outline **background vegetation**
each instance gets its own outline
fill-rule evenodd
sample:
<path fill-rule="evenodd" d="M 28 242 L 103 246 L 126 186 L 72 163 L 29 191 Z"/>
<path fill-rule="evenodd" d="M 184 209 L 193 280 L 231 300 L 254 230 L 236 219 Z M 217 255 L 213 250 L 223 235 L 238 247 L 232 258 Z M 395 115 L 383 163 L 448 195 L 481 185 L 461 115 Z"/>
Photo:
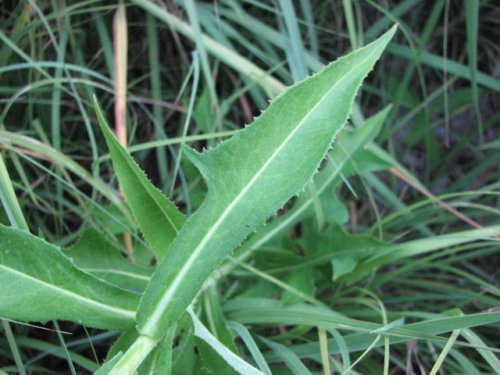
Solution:
<path fill-rule="evenodd" d="M 499 10 L 494 1 L 376 1 L 367 0 L 272 2 L 245 0 L 155 2 L 150 0 L 125 2 L 121 13 L 115 1 L 3 1 L 0 6 L 0 149 L 7 166 L 0 179 L 12 178 L 19 204 L 31 231 L 75 254 L 82 233 L 106 239 L 144 269 L 143 280 L 131 282 L 130 289 L 143 289 L 151 268 L 150 255 L 138 229 L 121 202 L 105 142 L 97 126 L 91 98 L 95 92 L 121 139 L 153 182 L 189 216 L 202 202 L 207 188 L 195 168 L 183 156 L 179 145 L 186 143 L 199 150 L 217 144 L 266 108 L 269 98 L 321 68 L 324 64 L 373 40 L 396 22 L 400 30 L 363 86 L 349 125 L 358 132 L 365 120 L 391 104 L 387 117 L 351 151 L 352 160 L 338 167 L 326 160 L 323 171 L 306 192 L 286 205 L 271 222 L 242 245 L 214 275 L 199 296 L 198 316 L 220 341 L 265 372 L 281 373 L 334 372 L 359 374 L 392 373 L 499 373 L 497 315 L 492 315 L 498 305 L 499 167 Z M 95 330 L 67 322 L 31 325 L 3 320 L 0 342 L 0 367 L 6 373 L 84 373 L 97 370 L 119 333 Z M 194 336 L 186 318 L 174 343 L 173 374 L 230 372 L 226 363 Z M 82 268 L 120 267 L 125 258 L 89 259 Z M 0 223 L 10 225 L 5 207 L 0 209 Z M 266 79 L 252 80 L 261 70 L 269 73 Z M 296 210 L 308 198 L 311 203 L 305 211 Z M 342 134 L 336 146 L 342 151 Z"/>

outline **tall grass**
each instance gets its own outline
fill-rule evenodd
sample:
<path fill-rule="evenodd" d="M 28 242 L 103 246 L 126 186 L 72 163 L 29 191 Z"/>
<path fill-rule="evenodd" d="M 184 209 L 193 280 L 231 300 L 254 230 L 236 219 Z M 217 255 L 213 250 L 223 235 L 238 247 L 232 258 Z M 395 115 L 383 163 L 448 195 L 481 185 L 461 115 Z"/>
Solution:
<path fill-rule="evenodd" d="M 151 250 L 120 193 L 103 137 L 98 129 L 91 96 L 95 94 L 117 128 L 126 129 L 122 141 L 148 176 L 188 217 L 198 209 L 207 194 L 206 183 L 181 150 L 184 143 L 199 150 L 213 146 L 259 114 L 276 95 L 338 57 L 375 39 L 397 21 L 401 30 L 358 94 L 349 125 L 308 187 L 228 257 L 200 289 L 191 310 L 178 320 L 177 327 L 140 369 L 140 373 L 158 369 L 176 374 L 231 373 L 228 362 L 242 360 L 265 373 L 464 373 L 499 373 L 498 346 L 498 245 L 500 217 L 498 151 L 500 78 L 498 74 L 497 6 L 491 1 L 306 1 L 225 0 L 220 2 L 184 1 L 27 1 L 0 3 L 0 223 L 27 230 L 68 251 L 89 227 L 94 228 L 109 246 L 131 256 L 133 268 L 120 257 L 99 265 L 75 257 L 76 266 L 107 280 L 125 282 L 128 288 L 141 293 L 154 267 Z M 128 348 L 134 337 L 113 331 L 94 330 L 68 321 L 31 324 L 3 319 L 0 329 L 0 370 L 7 373 L 93 373 L 113 355 Z M 105 269 L 127 273 L 128 278 L 109 273 Z M 117 27 L 113 33 L 113 18 L 117 12 Z M 382 116 L 378 111 L 392 104 Z"/>

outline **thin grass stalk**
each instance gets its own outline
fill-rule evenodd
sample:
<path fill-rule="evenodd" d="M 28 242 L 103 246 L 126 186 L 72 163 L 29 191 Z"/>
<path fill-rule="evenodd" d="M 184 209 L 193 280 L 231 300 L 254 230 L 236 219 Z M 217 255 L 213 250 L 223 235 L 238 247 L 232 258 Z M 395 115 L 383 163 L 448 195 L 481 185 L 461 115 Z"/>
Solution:
<path fill-rule="evenodd" d="M 114 41 L 115 91 L 115 104 L 114 108 L 115 118 L 115 131 L 119 141 L 122 146 L 127 147 L 126 107 L 127 87 L 127 53 L 128 45 L 127 22 L 125 7 L 121 4 L 120 4 L 115 14 L 113 23 Z"/>
<path fill-rule="evenodd" d="M 477 79 L 477 46 L 479 38 L 478 33 L 479 5 L 479 0 L 464 0 L 464 5 L 467 36 L 467 53 L 471 79 L 471 90 L 474 110 L 478 123 L 478 131 L 479 143 L 483 144 L 483 125 L 479 102 L 479 97 Z"/>
<path fill-rule="evenodd" d="M 127 19 L 124 5 L 121 2 L 115 14 L 113 24 L 114 52 L 114 59 L 115 73 L 114 77 L 115 83 L 115 103 L 114 107 L 115 119 L 115 130 L 118 139 L 121 145 L 126 148 L 127 144 L 126 106 L 127 96 L 127 62 L 128 40 Z M 129 233 L 125 232 L 123 236 L 125 246 L 128 256 L 133 264 L 135 261 L 132 239 Z"/>
<path fill-rule="evenodd" d="M 342 3 L 348 31 L 349 39 L 351 46 L 351 50 L 356 50 L 359 46 L 354 17 L 353 10 L 353 5 L 351 0 L 343 0 Z"/>
<path fill-rule="evenodd" d="M 159 62 L 160 60 L 159 43 L 158 38 L 159 30 L 157 26 L 156 19 L 149 13 L 147 13 L 147 23 L 146 27 L 148 42 L 149 61 L 151 94 L 153 101 L 154 131 L 156 140 L 162 140 L 167 139 L 163 130 L 164 121 L 163 107 L 158 104 L 162 101 L 161 92 L 161 79 Z M 158 165 L 158 170 L 160 181 L 160 185 L 162 188 L 166 186 L 168 179 L 168 170 L 167 157 L 164 148 L 158 148 L 156 151 L 156 158 Z"/>
<path fill-rule="evenodd" d="M 319 326 L 317 327 L 318 331 L 318 335 L 320 347 L 321 361 L 322 361 L 323 371 L 325 375 L 330 375 L 331 373 L 330 364 L 330 360 L 328 350 L 328 344 L 326 330 L 324 327 Z"/>
<path fill-rule="evenodd" d="M 439 372 L 441 367 L 449 352 L 452 349 L 453 345 L 460 334 L 460 330 L 454 330 L 450 336 L 450 337 L 443 349 L 439 355 L 434 365 L 429 374 L 430 375 L 435 375 Z"/>
<path fill-rule="evenodd" d="M 198 90 L 200 74 L 200 64 L 198 54 L 195 50 L 192 55 L 193 59 L 192 66 L 193 64 L 193 81 L 191 93 L 187 112 L 183 128 L 182 130 L 181 139 L 185 139 L 186 138 L 194 107 Z M 182 154 L 182 143 L 181 141 L 179 151 L 177 155 L 170 190 L 170 195 L 172 195 L 175 185 L 177 175 L 179 171 Z"/>

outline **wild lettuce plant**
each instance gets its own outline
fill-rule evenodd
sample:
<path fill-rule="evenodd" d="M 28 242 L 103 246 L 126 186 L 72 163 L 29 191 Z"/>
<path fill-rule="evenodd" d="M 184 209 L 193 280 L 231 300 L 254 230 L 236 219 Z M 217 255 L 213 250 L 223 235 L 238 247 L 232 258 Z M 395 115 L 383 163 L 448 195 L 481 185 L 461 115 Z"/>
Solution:
<path fill-rule="evenodd" d="M 96 101 L 97 117 L 111 154 L 113 165 L 126 201 L 133 215 L 158 263 L 142 295 L 122 288 L 92 272 L 85 272 L 58 248 L 22 230 L 0 227 L 0 275 L 5 282 L 0 283 L 0 313 L 2 317 L 24 321 L 71 320 L 88 326 L 127 332 L 127 339 L 119 343 L 108 361 L 98 372 L 113 374 L 133 374 L 153 350 L 169 353 L 177 322 L 188 309 L 194 323 L 195 334 L 207 342 L 213 339 L 197 319 L 193 310 L 189 308 L 208 277 L 234 249 L 290 199 L 300 193 L 316 172 L 335 138 L 346 123 L 361 84 L 379 58 L 396 31 L 395 26 L 377 40 L 332 63 L 316 74 L 294 85 L 272 101 L 268 108 L 252 123 L 212 149 L 200 153 L 186 146 L 182 151 L 200 171 L 209 189 L 203 205 L 188 219 L 158 190 L 153 186 L 111 132 Z M 220 348 L 218 352 L 239 373 L 262 373 L 254 367 Z"/>

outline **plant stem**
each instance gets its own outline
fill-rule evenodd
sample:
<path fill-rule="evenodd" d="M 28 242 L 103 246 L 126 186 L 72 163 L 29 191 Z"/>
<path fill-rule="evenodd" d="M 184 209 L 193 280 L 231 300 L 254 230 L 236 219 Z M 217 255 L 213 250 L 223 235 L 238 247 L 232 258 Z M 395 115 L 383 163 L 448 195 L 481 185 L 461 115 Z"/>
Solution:
<path fill-rule="evenodd" d="M 144 335 L 140 335 L 138 339 L 134 342 L 109 373 L 109 375 L 130 375 L 134 374 L 137 369 L 145 359 L 158 343 L 158 340 L 152 338 Z"/>

